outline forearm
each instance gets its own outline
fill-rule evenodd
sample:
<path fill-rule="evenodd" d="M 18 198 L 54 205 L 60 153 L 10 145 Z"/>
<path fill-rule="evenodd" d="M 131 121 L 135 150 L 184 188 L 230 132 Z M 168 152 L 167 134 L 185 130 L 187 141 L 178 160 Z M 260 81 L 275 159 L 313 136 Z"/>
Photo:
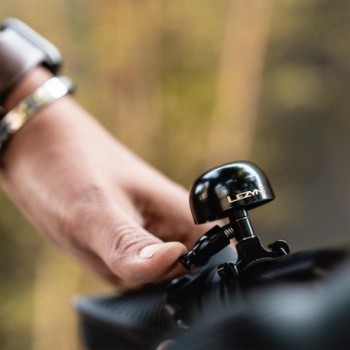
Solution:
<path fill-rule="evenodd" d="M 146 164 L 116 140 L 68 95 L 44 108 L 12 137 L 3 153 L 2 184 L 9 196 L 39 230 L 57 245 L 92 267 L 95 271 L 111 280 L 117 278 L 118 284 L 123 280 L 138 281 L 155 280 L 181 270 L 179 266 L 173 264 L 178 257 L 186 252 L 185 247 L 179 243 L 164 246 L 164 253 L 158 253 L 161 264 L 154 262 L 148 271 L 148 265 L 135 258 L 144 247 L 165 241 L 180 241 L 189 246 L 198 237 L 199 229 L 194 228 L 187 202 L 187 194 L 183 189 Z M 51 76 L 39 67 L 24 79 L 8 98 L 7 107 L 12 107 Z M 121 260 L 128 258 L 134 261 L 129 268 L 122 268 Z M 110 274 L 103 265 L 107 265 L 114 275 Z"/>
<path fill-rule="evenodd" d="M 141 160 L 113 137 L 70 96 L 66 95 L 39 110 L 28 122 L 12 135 L 0 154 L 1 162 L 2 185 L 12 200 L 41 232 L 58 246 L 112 282 L 127 286 L 165 280 L 185 271 L 177 259 L 187 252 L 186 246 L 191 246 L 203 229 L 195 227 L 190 213 L 186 191 Z M 5 95 L 5 109 L 9 111 L 51 77 L 51 73 L 40 65 L 41 60 L 36 60 L 38 67 L 30 69 Z M 20 50 L 19 56 L 26 62 L 22 55 L 24 51 Z M 9 67 L 12 60 L 6 60 Z"/>
<path fill-rule="evenodd" d="M 3 163 L 2 171 L 3 175 L 3 185 L 10 198 L 14 201 L 40 230 L 48 232 L 53 236 L 53 228 L 58 221 L 63 222 L 60 213 L 67 210 L 70 203 L 75 203 L 76 196 L 84 185 L 84 181 L 92 181 L 96 187 L 97 178 L 92 179 L 95 170 L 88 159 L 82 159 L 86 152 L 79 154 L 79 138 L 89 137 L 89 130 L 95 122 L 75 103 L 71 97 L 65 96 L 39 111 L 37 115 L 12 136 L 1 155 Z M 26 76 L 9 95 L 5 107 L 8 109 L 12 108 L 20 101 L 51 77 L 50 73 L 42 68 L 37 68 Z M 97 125 L 93 125 L 95 135 L 98 128 Z"/>
<path fill-rule="evenodd" d="M 34 223 L 44 225 L 44 231 L 53 230 L 47 225 L 53 225 L 52 220 L 41 213 L 43 208 L 50 208 L 54 211 L 53 215 L 56 220 L 60 210 L 65 212 L 78 204 L 80 197 L 89 197 L 88 193 L 102 191 L 106 177 L 118 175 L 121 185 L 123 173 L 113 174 L 115 167 L 110 167 L 110 154 L 114 154 L 115 162 L 122 166 L 127 164 L 131 168 L 142 162 L 113 138 L 83 109 L 69 96 L 65 96 L 44 108 L 17 133 L 11 138 L 2 155 L 3 159 L 3 185 L 10 198 L 25 212 Z M 9 96 L 5 106 L 10 109 L 52 76 L 49 72 L 42 68 L 37 68 L 26 77 Z"/>

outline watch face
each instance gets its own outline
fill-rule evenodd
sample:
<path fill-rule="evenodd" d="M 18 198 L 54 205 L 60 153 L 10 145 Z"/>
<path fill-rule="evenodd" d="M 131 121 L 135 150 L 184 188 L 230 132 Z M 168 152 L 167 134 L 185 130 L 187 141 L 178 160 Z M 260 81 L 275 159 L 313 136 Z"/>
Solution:
<path fill-rule="evenodd" d="M 62 63 L 62 58 L 60 53 L 58 49 L 51 43 L 31 28 L 21 21 L 15 18 L 6 18 L 3 22 L 1 30 L 12 30 L 25 39 L 34 46 L 44 53 L 45 59 L 42 64 L 54 74 L 57 74 L 61 67 Z"/>

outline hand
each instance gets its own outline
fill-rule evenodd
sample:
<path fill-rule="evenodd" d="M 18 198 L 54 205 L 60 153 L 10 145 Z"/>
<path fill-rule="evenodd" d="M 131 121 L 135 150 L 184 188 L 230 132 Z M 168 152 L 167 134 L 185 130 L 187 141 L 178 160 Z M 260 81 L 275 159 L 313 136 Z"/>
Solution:
<path fill-rule="evenodd" d="M 122 287 L 131 287 L 174 277 L 185 271 L 177 260 L 205 229 L 194 226 L 189 209 L 186 191 L 150 167 L 117 141 L 69 97 L 64 97 L 42 110 L 12 138 L 3 155 L 3 185 L 7 193 L 34 225 L 58 246 L 92 268 L 95 272 Z M 9 98 L 8 107 L 13 106 L 16 102 L 49 78 L 49 73 L 43 69 L 39 68 L 25 79 Z"/>

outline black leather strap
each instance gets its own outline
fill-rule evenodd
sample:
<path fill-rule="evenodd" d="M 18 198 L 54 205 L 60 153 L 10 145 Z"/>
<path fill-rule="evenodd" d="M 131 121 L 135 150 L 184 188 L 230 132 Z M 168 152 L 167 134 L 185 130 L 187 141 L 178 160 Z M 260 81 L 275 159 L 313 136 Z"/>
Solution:
<path fill-rule="evenodd" d="M 0 33 L 0 116 L 4 113 L 3 104 L 8 94 L 14 87 L 26 74 L 39 65 L 44 65 L 56 75 L 61 65 L 61 57 L 58 49 L 25 24 L 17 19 L 9 18 L 3 22 Z"/>
<path fill-rule="evenodd" d="M 44 55 L 40 50 L 29 43 L 15 32 L 11 30 L 5 30 L 0 33 L 0 103 L 2 104 L 7 94 L 21 78 L 33 68 L 41 64 L 44 59 Z"/>

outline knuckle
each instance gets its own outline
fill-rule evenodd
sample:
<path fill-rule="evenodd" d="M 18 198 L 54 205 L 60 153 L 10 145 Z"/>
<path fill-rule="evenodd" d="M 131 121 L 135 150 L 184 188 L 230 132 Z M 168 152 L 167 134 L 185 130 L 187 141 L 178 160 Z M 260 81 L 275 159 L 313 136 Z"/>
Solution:
<path fill-rule="evenodd" d="M 116 257 L 125 257 L 129 251 L 136 247 L 140 242 L 141 237 L 136 228 L 132 224 L 126 223 L 119 223 L 112 231 L 110 234 L 111 239 L 110 240 L 109 248 L 111 256 L 114 260 Z"/>
<path fill-rule="evenodd" d="M 133 256 L 136 256 L 139 250 L 146 245 L 154 243 L 154 238 L 142 231 L 137 227 L 132 224 L 128 223 L 123 223 L 118 225 L 113 231 L 110 236 L 109 246 L 108 248 L 109 254 L 107 258 L 110 269 L 114 272 L 119 274 L 123 273 L 122 269 L 127 272 L 128 267 Z"/>

